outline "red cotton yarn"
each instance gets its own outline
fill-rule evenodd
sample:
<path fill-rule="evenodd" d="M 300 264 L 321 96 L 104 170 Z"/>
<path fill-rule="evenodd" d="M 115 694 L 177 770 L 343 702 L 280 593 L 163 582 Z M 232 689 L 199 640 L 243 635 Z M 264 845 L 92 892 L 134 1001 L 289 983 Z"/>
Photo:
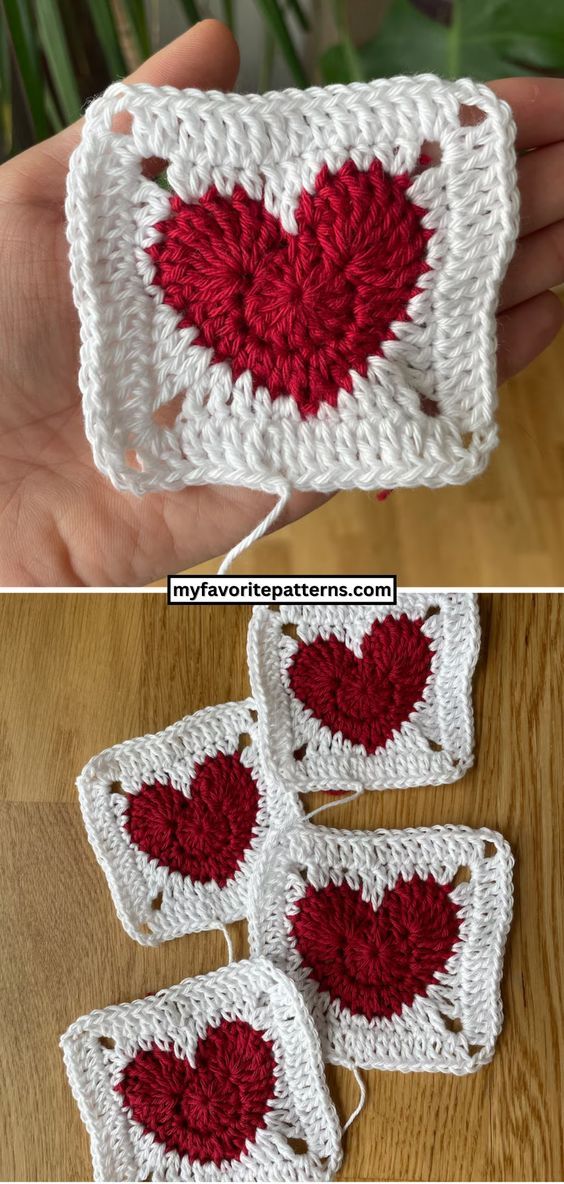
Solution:
<path fill-rule="evenodd" d="M 358 658 L 345 644 L 332 634 L 327 639 L 319 637 L 310 643 L 300 641 L 291 661 L 288 672 L 291 689 L 299 700 L 334 734 L 339 732 L 354 744 L 362 744 L 370 755 L 384 746 L 401 727 L 421 700 L 430 675 L 433 653 L 429 639 L 422 630 L 422 621 L 412 619 L 403 614 L 398 618 L 390 616 L 375 622 L 362 643 L 362 658 Z"/>
<path fill-rule="evenodd" d="M 140 1050 L 126 1066 L 115 1089 L 120 1094 L 133 1119 L 170 1151 L 189 1158 L 190 1163 L 212 1163 L 218 1166 L 225 1160 L 239 1160 L 246 1149 L 247 1141 L 254 1142 L 258 1131 L 266 1126 L 265 1115 L 275 1090 L 275 1061 L 271 1042 L 244 1020 L 222 1020 L 216 1028 L 211 1028 L 197 1043 L 194 1068 L 185 1057 L 177 1056 L 172 1049 L 164 1050 L 155 1045 L 149 1050 Z"/>
<path fill-rule="evenodd" d="M 459 938 L 459 909 L 450 896 L 450 885 L 441 885 L 430 875 L 426 880 L 415 875 L 408 880 L 399 879 L 393 888 L 385 890 L 381 904 L 377 910 L 346 882 L 329 884 L 319 890 L 309 884 L 298 905 L 298 913 L 292 919 L 292 931 L 301 959 L 320 988 L 355 1015 L 362 1015 L 369 1020 L 401 1014 L 404 1006 L 410 1007 L 417 996 L 424 996 L 438 972 L 443 971 Z"/>
<path fill-rule="evenodd" d="M 285 394 L 293 397 L 303 417 L 316 414 L 322 402 L 336 405 L 339 388 L 352 392 L 351 369 L 365 377 L 368 357 L 382 355 L 382 343 L 395 337 L 391 324 L 408 319 L 408 305 L 423 274 L 430 269 L 425 259 L 427 243 L 433 232 L 421 226 L 425 211 L 405 195 L 413 180 L 409 173 L 391 177 L 377 159 L 364 171 L 349 160 L 333 175 L 325 164 L 317 176 L 314 194 L 302 191 L 296 211 L 297 234 L 289 233 L 259 200 L 251 198 L 239 184 L 228 198 L 212 186 L 198 201 L 187 203 L 175 195 L 170 199 L 171 216 L 155 225 L 163 238 L 147 248 L 156 268 L 153 282 L 163 289 L 164 301 L 182 315 L 178 327 L 196 326 L 199 331 L 195 344 L 213 349 L 215 362 L 229 362 L 234 380 L 249 369 L 255 387 L 266 387 L 272 399 Z"/>
<path fill-rule="evenodd" d="M 151 858 L 157 859 L 159 864 L 201 883 L 215 881 L 221 889 L 234 876 L 251 843 L 258 810 L 258 789 L 250 770 L 242 764 L 238 753 L 228 755 L 220 752 L 197 765 L 190 786 L 190 798 L 174 787 L 171 782 L 142 785 L 138 794 L 129 794 L 125 824 L 133 842 Z"/>

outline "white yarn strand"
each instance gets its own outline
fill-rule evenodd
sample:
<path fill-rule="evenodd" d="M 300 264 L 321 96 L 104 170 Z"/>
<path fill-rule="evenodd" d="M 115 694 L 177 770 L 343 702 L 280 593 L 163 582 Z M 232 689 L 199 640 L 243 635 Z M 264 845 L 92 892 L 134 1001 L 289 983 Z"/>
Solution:
<path fill-rule="evenodd" d="M 217 922 L 215 926 L 213 926 L 217 931 L 222 933 L 225 939 L 227 950 L 227 965 L 233 964 L 234 958 L 234 952 L 232 940 L 229 932 L 226 926 L 222 922 Z"/>
<path fill-rule="evenodd" d="M 356 1081 L 359 1091 L 359 1102 L 343 1126 L 342 1131 L 343 1135 L 350 1128 L 365 1106 L 367 1093 L 364 1080 L 358 1069 L 353 1064 L 348 1066 Z"/>
<path fill-rule="evenodd" d="M 256 528 L 252 531 L 240 542 L 232 548 L 223 560 L 218 570 L 218 575 L 223 575 L 227 573 L 236 559 L 254 543 L 264 536 L 279 519 L 282 515 L 290 499 L 292 490 L 286 482 L 280 484 L 277 502 Z"/>

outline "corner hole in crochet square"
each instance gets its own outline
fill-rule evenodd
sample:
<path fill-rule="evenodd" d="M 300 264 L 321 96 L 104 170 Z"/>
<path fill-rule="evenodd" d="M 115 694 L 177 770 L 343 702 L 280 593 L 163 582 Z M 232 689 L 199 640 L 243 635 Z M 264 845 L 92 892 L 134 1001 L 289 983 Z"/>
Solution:
<path fill-rule="evenodd" d="M 469 448 L 472 442 L 473 438 L 473 433 L 469 431 L 461 433 L 461 441 L 462 445 L 465 449 Z"/>
<path fill-rule="evenodd" d="M 121 783 L 121 782 L 116 780 L 110 783 L 109 787 L 109 791 L 111 794 L 126 797 L 128 796 Z"/>
<path fill-rule="evenodd" d="M 432 604 L 427 609 L 423 618 L 423 622 L 425 622 L 432 617 L 441 613 L 441 609 L 440 605 Z"/>
<path fill-rule="evenodd" d="M 421 392 L 418 392 L 420 407 L 421 411 L 429 418 L 437 418 L 441 414 L 440 409 L 436 401 L 431 397 L 426 395 Z"/>
<path fill-rule="evenodd" d="M 483 109 L 476 105 L 461 104 L 459 108 L 459 122 L 462 127 L 474 126 L 483 122 L 486 118 L 486 113 Z"/>
<path fill-rule="evenodd" d="M 439 1013 L 445 1027 L 449 1031 L 453 1033 L 460 1033 L 462 1030 L 462 1021 L 457 1017 L 450 1017 L 442 1013 Z"/>
<path fill-rule="evenodd" d="M 307 1143 L 304 1139 L 300 1138 L 288 1137 L 287 1140 L 288 1144 L 294 1153 L 298 1155 L 304 1155 L 308 1154 L 309 1148 Z"/>
<path fill-rule="evenodd" d="M 282 627 L 282 633 L 287 636 L 297 641 L 298 639 L 297 626 L 295 622 L 286 622 Z"/>
<path fill-rule="evenodd" d="M 302 745 L 293 752 L 293 757 L 296 762 L 301 762 L 304 758 L 306 754 L 307 750 L 307 743 L 305 743 Z"/>
<path fill-rule="evenodd" d="M 460 865 L 450 883 L 451 888 L 457 887 L 460 883 L 468 883 L 471 879 L 471 869 L 466 865 Z"/>
<path fill-rule="evenodd" d="M 440 143 L 437 141 L 429 141 L 425 140 L 421 146 L 420 155 L 416 166 L 413 172 L 417 175 L 440 164 L 442 159 L 442 152 Z"/>
<path fill-rule="evenodd" d="M 152 935 L 153 931 L 150 925 L 146 922 L 141 922 L 138 926 L 139 932 L 145 935 Z"/>
<path fill-rule="evenodd" d="M 151 903 L 151 909 L 154 911 L 158 911 L 162 908 L 163 894 L 161 890 L 152 900 Z"/>
<path fill-rule="evenodd" d="M 496 844 L 490 841 L 484 841 L 484 858 L 491 858 L 497 855 L 498 851 Z"/>
<path fill-rule="evenodd" d="M 125 111 L 120 111 L 113 115 L 111 122 L 111 129 L 112 133 L 122 135 L 131 135 L 133 123 L 133 116 L 131 112 Z"/>
<path fill-rule="evenodd" d="M 115 1049 L 115 1040 L 109 1037 L 103 1036 L 98 1037 L 98 1043 L 104 1048 L 110 1050 Z"/>
<path fill-rule="evenodd" d="M 131 448 L 126 450 L 124 454 L 124 460 L 127 467 L 138 472 L 142 471 L 142 466 L 135 449 Z"/>
<path fill-rule="evenodd" d="M 251 737 L 248 733 L 243 733 L 239 735 L 238 746 L 238 753 L 240 754 L 244 752 L 246 748 L 250 747 L 252 742 Z"/>
<path fill-rule="evenodd" d="M 256 723 L 258 720 L 258 713 L 256 709 L 254 708 L 250 708 L 249 711 L 249 716 L 251 717 L 252 721 Z"/>
<path fill-rule="evenodd" d="M 162 188 L 172 193 L 172 188 L 168 179 L 168 167 L 171 162 L 163 158 L 152 157 L 141 160 L 141 174 L 148 179 L 152 180 Z"/>
<path fill-rule="evenodd" d="M 434 752 L 441 752 L 444 750 L 442 745 L 438 742 L 429 738 L 427 741 L 430 749 Z"/>
<path fill-rule="evenodd" d="M 468 1044 L 468 1052 L 471 1057 L 473 1057 L 482 1051 L 483 1046 L 475 1044 Z"/>
<path fill-rule="evenodd" d="M 157 426 L 162 427 L 172 428 L 176 422 L 186 396 L 185 392 L 181 391 L 176 394 L 172 399 L 165 403 L 154 409 L 152 416 L 153 421 Z"/>

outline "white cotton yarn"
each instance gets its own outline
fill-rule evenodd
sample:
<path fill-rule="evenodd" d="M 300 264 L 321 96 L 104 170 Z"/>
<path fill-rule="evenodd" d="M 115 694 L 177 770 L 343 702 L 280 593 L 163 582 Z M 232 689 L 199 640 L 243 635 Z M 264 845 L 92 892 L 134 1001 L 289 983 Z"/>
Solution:
<path fill-rule="evenodd" d="M 513 859 L 508 843 L 496 832 L 453 825 L 399 830 L 353 831 L 299 823 L 291 832 L 271 839 L 262 856 L 248 904 L 251 954 L 265 957 L 291 977 L 304 997 L 320 1033 L 323 1054 L 327 1062 L 362 1069 L 440 1072 L 467 1075 L 491 1061 L 503 1019 L 500 985 L 505 945 L 512 914 L 513 899 L 512 880 Z M 377 909 L 385 891 L 416 874 L 425 879 L 432 875 L 439 884 L 449 885 L 462 866 L 470 875 L 452 888 L 450 895 L 461 911 L 460 942 L 427 991 L 393 1018 L 367 1018 L 352 1011 L 317 986 L 298 951 L 291 930 L 291 919 L 308 883 L 318 889 L 330 883 L 350 885 Z"/>
<path fill-rule="evenodd" d="M 253 696 L 257 706 L 262 759 L 271 776 L 302 791 L 354 789 L 361 783 L 365 789 L 386 789 L 445 784 L 461 778 L 473 764 L 473 735 L 472 678 L 480 647 L 480 626 L 476 595 L 464 593 L 398 593 L 396 607 L 298 606 L 282 605 L 277 613 L 259 605 L 253 612 L 248 635 L 248 663 Z M 363 640 L 375 622 L 403 616 L 422 621 L 422 631 L 429 640 L 433 653 L 431 673 L 421 701 L 381 750 L 369 755 L 365 747 L 330 731 L 293 693 L 287 673 L 300 643 L 312 643 L 318 638 L 338 637 L 359 657 Z"/>
<path fill-rule="evenodd" d="M 429 74 L 262 95 L 240 95 L 116 83 L 87 108 L 81 143 L 71 158 L 66 206 L 74 298 L 80 315 L 82 340 L 80 374 L 86 430 L 97 467 L 120 489 L 140 494 L 211 482 L 242 485 L 277 494 L 280 510 L 292 489 L 329 491 L 463 483 L 482 471 L 496 442 L 496 305 L 500 283 L 514 246 L 518 223 L 513 121 L 509 107 L 484 86 L 465 79 L 449 83 Z M 317 415 L 302 418 L 292 397 L 271 398 L 266 386 L 254 391 L 249 371 L 234 382 L 227 362 L 216 363 L 210 350 L 193 343 L 198 328 L 177 329 L 179 317 L 153 282 L 155 266 L 144 249 L 159 237 L 154 225 L 169 213 L 169 194 L 141 171 L 144 159 L 165 158 L 171 186 L 184 201 L 197 201 L 211 185 L 227 196 L 237 183 L 274 213 L 289 231 L 295 230 L 294 210 L 301 190 L 311 191 L 323 164 L 334 172 L 350 159 L 362 170 L 378 159 L 389 174 L 413 174 L 408 196 L 428 211 L 422 223 L 434 231 L 427 246 L 429 267 L 408 306 L 409 319 L 393 324 L 394 339 L 383 343 L 381 356 L 369 358 L 366 378 L 352 372 L 353 392 L 339 391 L 337 406 L 322 405 Z M 179 395 L 182 403 L 173 424 L 165 427 L 154 415 Z M 418 169 L 418 160 L 430 141 L 441 157 L 431 168 Z M 131 131 L 114 130 L 117 115 L 131 115 Z M 425 400 L 434 403 L 435 415 L 425 413 Z"/>
<path fill-rule="evenodd" d="M 97 1010 L 75 1021 L 60 1039 L 68 1077 L 90 1138 L 95 1180 L 100 1181 L 137 1181 L 149 1178 L 166 1181 L 295 1181 L 332 1179 L 341 1162 L 340 1126 L 327 1088 L 317 1033 L 302 997 L 289 979 L 263 958 L 237 962 L 206 975 L 195 977 L 145 999 Z M 239 1160 L 200 1164 L 169 1150 L 130 1116 L 115 1089 L 123 1069 L 140 1049 L 170 1049 L 193 1064 L 197 1040 L 219 1024 L 221 1019 L 246 1021 L 272 1042 L 276 1066 L 275 1096 L 265 1115 L 265 1123 Z M 303 1139 L 307 1145 L 306 1153 L 295 1152 L 289 1139 Z"/>

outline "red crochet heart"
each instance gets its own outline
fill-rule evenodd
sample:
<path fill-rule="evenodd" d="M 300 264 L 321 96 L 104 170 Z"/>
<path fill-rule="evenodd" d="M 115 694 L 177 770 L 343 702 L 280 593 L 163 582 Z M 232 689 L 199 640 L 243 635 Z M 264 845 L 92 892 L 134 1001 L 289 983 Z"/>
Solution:
<path fill-rule="evenodd" d="M 395 338 L 392 323 L 409 319 L 408 305 L 424 272 L 430 270 L 425 258 L 430 231 L 421 226 L 425 212 L 405 194 L 413 179 L 407 173 L 391 177 L 377 160 L 361 171 L 350 159 L 333 175 L 325 165 L 317 176 L 313 195 L 302 190 L 296 211 L 297 233 L 289 233 L 265 207 L 237 184 L 229 198 L 212 187 L 198 201 L 187 203 L 176 196 L 171 198 L 171 216 L 155 225 L 162 238 L 147 249 L 155 265 L 154 283 L 163 289 L 165 302 L 182 315 L 177 327 L 197 326 L 196 344 L 213 349 L 214 361 L 230 363 L 233 379 L 250 370 L 255 388 L 266 387 L 272 399 L 290 394 L 304 416 L 316 414 L 323 401 L 335 406 L 339 389 L 352 391 L 351 369 L 364 377 L 369 357 L 382 355 L 382 342 Z"/>
<path fill-rule="evenodd" d="M 377 910 L 346 882 L 317 889 L 310 884 L 299 902 L 297 915 L 292 918 L 292 931 L 303 962 L 320 988 L 357 1016 L 390 1018 L 412 1004 L 415 998 L 426 994 L 437 973 L 443 971 L 459 937 L 459 909 L 450 896 L 450 885 L 439 885 L 431 875 L 426 880 L 415 875 L 408 880 L 399 879 L 394 888 L 385 890 L 381 904 Z"/>
<path fill-rule="evenodd" d="M 214 881 L 222 888 L 232 878 L 243 860 L 252 840 L 258 807 L 258 788 L 249 769 L 242 764 L 238 753 L 227 755 L 218 752 L 197 765 L 190 786 L 190 798 L 170 783 L 143 784 L 138 794 L 129 794 L 125 825 L 134 843 L 150 857 L 157 860 L 159 864 L 201 883 Z"/>
<path fill-rule="evenodd" d="M 300 641 L 291 661 L 288 672 L 290 685 L 295 695 L 333 734 L 338 733 L 355 744 L 362 744 L 370 755 L 385 745 L 407 720 L 422 697 L 431 672 L 432 651 L 429 639 L 422 630 L 422 621 L 412 619 L 403 614 L 399 619 L 391 616 L 375 622 L 362 642 L 362 658 L 358 658 L 345 644 L 332 634 L 326 639 L 318 636 L 311 644 Z"/>
<path fill-rule="evenodd" d="M 134 1120 L 168 1150 L 188 1157 L 190 1162 L 219 1164 L 225 1160 L 238 1160 L 245 1151 L 247 1142 L 255 1142 L 258 1129 L 266 1127 L 265 1116 L 275 1088 L 275 1061 L 271 1042 L 244 1020 L 222 1020 L 217 1028 L 210 1029 L 197 1043 L 194 1068 L 185 1057 L 177 1056 L 172 1049 L 164 1050 L 155 1045 L 149 1050 L 140 1050 L 126 1066 L 115 1089 L 120 1093 Z"/>

